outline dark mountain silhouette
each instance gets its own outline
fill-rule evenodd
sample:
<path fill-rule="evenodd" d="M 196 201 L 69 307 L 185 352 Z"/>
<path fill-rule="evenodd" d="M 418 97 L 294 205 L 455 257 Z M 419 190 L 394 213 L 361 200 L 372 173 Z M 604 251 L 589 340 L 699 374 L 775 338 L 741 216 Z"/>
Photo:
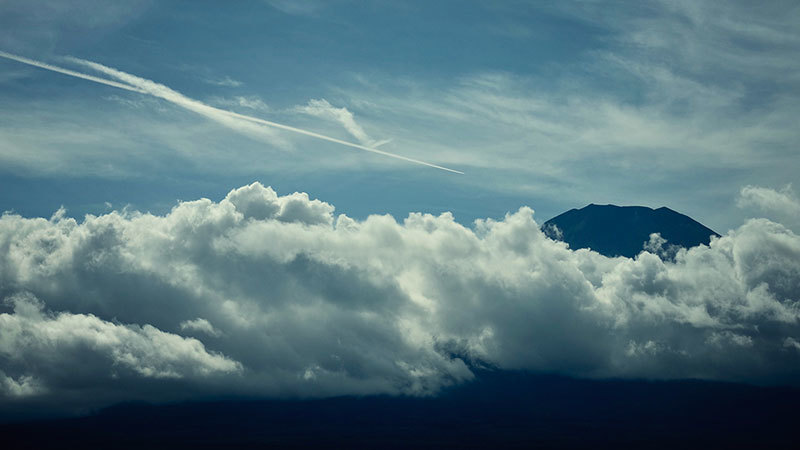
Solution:
<path fill-rule="evenodd" d="M 651 233 L 659 233 L 666 242 L 662 246 L 666 253 L 679 247 L 687 248 L 710 242 L 710 236 L 719 236 L 717 233 L 689 217 L 665 207 L 654 209 L 638 206 L 597 205 L 591 204 L 583 208 L 570 210 L 544 223 L 541 229 L 551 238 L 567 242 L 572 249 L 589 248 L 607 256 L 620 256 L 633 257 L 642 251 L 644 244 L 649 241 Z"/>

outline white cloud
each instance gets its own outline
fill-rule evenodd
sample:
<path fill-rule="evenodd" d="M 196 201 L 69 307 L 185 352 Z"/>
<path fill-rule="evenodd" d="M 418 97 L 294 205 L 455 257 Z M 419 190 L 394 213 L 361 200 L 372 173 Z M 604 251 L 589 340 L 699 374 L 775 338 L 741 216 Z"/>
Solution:
<path fill-rule="evenodd" d="M 719 346 L 726 345 L 731 345 L 745 347 L 752 347 L 753 343 L 753 339 L 749 336 L 737 334 L 728 330 L 718 333 L 716 332 L 711 334 L 706 341 L 708 343 Z"/>
<path fill-rule="evenodd" d="M 0 370 L 0 397 L 4 396 L 14 398 L 27 397 L 45 393 L 46 392 L 36 379 L 30 376 L 23 375 L 15 379 L 6 375 L 3 371 Z"/>
<path fill-rule="evenodd" d="M 380 150 L 375 148 L 338 139 L 311 131 L 213 107 L 202 102 L 190 98 L 161 84 L 90 61 L 67 56 L 66 60 L 86 67 L 114 78 L 122 82 L 101 78 L 0 51 L 0 57 L 9 59 L 40 68 L 130 91 L 154 96 L 201 115 L 232 129 L 256 137 L 263 137 L 277 146 L 286 147 L 287 143 L 273 130 L 279 129 L 331 142 L 404 161 L 426 166 L 449 172 L 463 174 L 459 171 L 423 161 Z"/>
<path fill-rule="evenodd" d="M 333 88 L 328 72 L 309 73 L 309 83 L 320 91 L 314 98 L 330 100 L 336 110 L 345 105 L 368 136 L 390 129 L 396 146 L 417 156 L 434 153 L 439 161 L 470 167 L 476 175 L 460 181 L 478 189 L 531 198 L 549 198 L 558 190 L 559 209 L 591 201 L 666 205 L 703 217 L 713 229 L 725 230 L 738 225 L 740 214 L 729 201 L 730 192 L 744 184 L 739 174 L 748 173 L 746 183 L 765 186 L 775 183 L 798 182 L 796 143 L 800 140 L 793 118 L 800 116 L 797 9 L 778 2 L 754 10 L 747 2 L 676 2 L 647 0 L 642 7 L 625 3 L 561 2 L 557 5 L 525 4 L 486 6 L 501 9 L 503 21 L 520 26 L 519 39 L 536 39 L 539 32 L 529 17 L 567 15 L 569 21 L 591 22 L 565 59 L 555 57 L 532 71 L 525 65 L 505 65 L 507 73 L 481 64 L 478 74 L 474 65 L 444 77 L 398 77 L 378 67 L 356 76 L 365 81 L 355 86 L 338 77 Z M 65 122 L 42 117 L 53 109 L 28 107 L 30 102 L 14 102 L 8 111 L 39 116 L 38 139 L 30 146 L 15 145 L 19 128 L 3 117 L 5 147 L 25 170 L 67 172 L 85 161 L 71 156 L 78 150 L 63 151 L 50 127 L 62 128 Z M 354 169 L 356 159 L 320 150 L 307 160 L 292 164 L 300 170 Z M 217 167 L 221 170 L 249 169 L 246 157 L 225 165 L 209 155 L 207 139 L 198 138 L 181 146 L 194 149 L 203 156 L 191 159 L 199 167 Z M 112 159 L 171 144 L 167 137 L 159 136 L 130 150 L 107 152 Z M 84 118 L 99 108 L 67 115 L 72 133 L 87 132 Z M 155 159 L 151 156 L 113 167 L 127 175 L 142 173 L 136 163 Z M 305 103 L 308 98 L 287 93 L 274 98 L 275 105 Z M 238 156 L 260 144 L 241 140 L 217 148 L 236 149 Z M 288 156 L 261 162 L 258 173 L 286 163 Z M 137 141 L 129 136 L 118 139 L 98 139 L 97 147 Z M 630 173 L 648 173 L 647 177 L 631 177 Z M 135 137 L 150 133 L 147 125 Z M 85 172 L 104 172 L 90 166 Z M 298 2 L 282 2 L 296 9 Z M 172 161 L 156 161 L 165 168 Z M 92 135 L 108 131 L 90 129 Z M 58 157 L 60 164 L 47 164 Z"/>
<path fill-rule="evenodd" d="M 226 77 L 215 79 L 208 78 L 204 80 L 204 81 L 210 84 L 219 86 L 228 87 L 239 87 L 243 85 L 243 83 L 228 76 L 224 76 Z"/>
<path fill-rule="evenodd" d="M 0 41 L 5 49 L 29 49 L 33 51 L 39 51 L 67 41 L 75 35 L 104 37 L 125 28 L 129 23 L 141 18 L 152 6 L 152 0 L 134 0 L 122 2 L 98 2 L 94 0 L 77 0 L 67 5 L 57 0 L 44 0 L 34 3 L 24 0 L 5 0 L 0 3 L 0 19 L 3 19 L 0 28 Z"/>
<path fill-rule="evenodd" d="M 68 58 L 69 61 L 85 66 L 119 80 L 127 85 L 132 86 L 134 90 L 154 96 L 201 115 L 222 125 L 250 136 L 274 144 L 279 147 L 288 147 L 288 143 L 273 129 L 260 125 L 238 114 L 216 108 L 194 99 L 188 97 L 164 85 L 145 79 L 96 63 L 76 58 Z"/>
<path fill-rule="evenodd" d="M 657 255 L 664 260 L 673 259 L 681 247 L 676 245 L 671 244 L 658 233 L 650 233 L 649 240 L 643 243 L 643 249 L 649 252 Z"/>
<path fill-rule="evenodd" d="M 26 64 L 66 75 L 87 80 L 121 89 L 139 93 L 144 93 L 144 91 L 138 88 L 125 83 L 121 83 L 87 74 L 82 73 L 34 60 L 0 51 L 0 57 L 20 62 Z"/>
<path fill-rule="evenodd" d="M 68 378 L 74 375 L 76 381 L 84 375 L 100 378 L 104 375 L 114 377 L 135 375 L 151 378 L 169 378 L 202 377 L 219 373 L 238 373 L 241 369 L 240 364 L 221 355 L 208 352 L 199 340 L 164 332 L 150 325 L 124 325 L 102 320 L 91 314 L 76 314 L 65 312 L 54 314 L 44 311 L 42 303 L 30 295 L 18 294 L 9 298 L 14 313 L 0 313 L 0 353 L 9 366 L 18 370 L 33 366 L 46 373 L 59 367 L 76 365 L 74 372 L 61 375 Z M 32 380 L 31 375 L 24 375 L 20 380 Z M 50 372 L 49 379 L 55 375 Z M 84 365 L 79 370 L 77 365 Z"/>
<path fill-rule="evenodd" d="M 376 147 L 389 142 L 388 140 L 378 141 L 373 140 L 355 120 L 353 113 L 344 107 L 339 108 L 332 106 L 326 99 L 310 99 L 307 105 L 295 107 L 295 111 L 337 122 L 343 126 L 347 132 L 357 140 L 364 145 Z"/>
<path fill-rule="evenodd" d="M 749 185 L 742 188 L 737 199 L 737 206 L 744 209 L 752 209 L 768 217 L 786 224 L 797 230 L 800 223 L 800 201 L 795 194 L 790 183 L 788 184 L 779 190 L 763 187 Z"/>
<path fill-rule="evenodd" d="M 781 213 L 795 215 L 800 215 L 800 202 L 795 195 L 790 184 L 788 184 L 780 190 L 750 185 L 743 187 L 737 200 L 737 205 L 741 207 L 756 207 L 764 211 Z"/>
<path fill-rule="evenodd" d="M 231 98 L 214 98 L 212 102 L 220 106 L 227 107 L 240 107 L 263 112 L 270 111 L 270 107 L 258 96 L 235 96 Z"/>
<path fill-rule="evenodd" d="M 785 351 L 800 333 L 800 237 L 780 225 L 764 219 L 752 220 L 705 246 L 677 252 L 671 262 L 644 251 L 636 259 L 608 258 L 587 250 L 570 251 L 564 244 L 546 238 L 526 207 L 500 220 L 481 220 L 471 229 L 458 224 L 448 212 L 438 216 L 413 213 L 400 222 L 389 216 L 372 216 L 360 222 L 334 213 L 333 206 L 299 193 L 282 196 L 256 183 L 231 191 L 220 203 L 205 199 L 180 203 L 165 217 L 128 211 L 86 217 L 82 223 L 58 214 L 49 220 L 7 214 L 0 218 L 0 295 L 11 298 L 14 310 L 0 315 L 0 370 L 19 386 L 32 379 L 55 400 L 72 379 L 103 387 L 105 398 L 122 399 L 139 396 L 152 384 L 174 379 L 188 384 L 170 387 L 172 394 L 198 392 L 317 396 L 376 393 L 425 395 L 472 377 L 469 364 L 597 377 L 699 378 L 794 384 L 799 353 Z M 206 343 L 180 334 L 196 331 L 211 337 Z"/>
<path fill-rule="evenodd" d="M 192 320 L 187 320 L 180 323 L 181 330 L 188 331 L 195 331 L 205 333 L 212 336 L 216 337 L 220 336 L 221 333 L 216 329 L 213 326 L 208 320 L 201 318 L 197 318 Z"/>

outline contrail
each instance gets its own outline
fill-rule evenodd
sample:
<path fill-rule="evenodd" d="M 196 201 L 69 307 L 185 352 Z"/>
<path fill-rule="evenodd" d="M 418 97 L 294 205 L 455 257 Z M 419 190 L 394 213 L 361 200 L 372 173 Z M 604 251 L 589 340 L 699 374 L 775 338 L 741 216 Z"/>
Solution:
<path fill-rule="evenodd" d="M 69 60 L 75 63 L 80 64 L 120 80 L 138 88 L 151 95 L 158 97 L 216 120 L 219 120 L 218 114 L 289 131 L 348 146 L 370 152 L 454 173 L 463 174 L 463 172 L 426 162 L 383 151 L 378 149 L 324 135 L 310 131 L 234 112 L 213 107 L 188 97 L 161 84 L 93 62 L 77 58 L 70 57 Z"/>
<path fill-rule="evenodd" d="M 0 51 L 0 57 L 9 59 L 33 66 L 60 73 L 114 87 L 130 91 L 141 93 L 146 93 L 145 91 L 129 85 L 106 79 L 74 71 L 34 60 Z"/>
<path fill-rule="evenodd" d="M 365 146 L 331 137 L 313 132 L 253 117 L 240 114 L 233 112 L 225 111 L 234 116 L 242 119 L 269 126 L 294 132 L 348 146 L 370 152 L 402 160 L 458 174 L 464 174 L 463 172 L 434 164 L 383 151 L 378 149 Z"/>
<path fill-rule="evenodd" d="M 188 97 L 163 85 L 93 62 L 76 58 L 67 58 L 71 61 L 88 67 L 118 79 L 122 82 L 105 79 L 0 51 L 0 56 L 9 59 L 33 66 L 87 80 L 130 91 L 155 96 L 192 111 L 239 131 L 242 130 L 231 119 L 244 121 L 293 132 L 385 156 L 458 174 L 463 174 L 463 172 L 423 161 L 410 158 L 324 135 L 310 131 L 214 107 Z"/>

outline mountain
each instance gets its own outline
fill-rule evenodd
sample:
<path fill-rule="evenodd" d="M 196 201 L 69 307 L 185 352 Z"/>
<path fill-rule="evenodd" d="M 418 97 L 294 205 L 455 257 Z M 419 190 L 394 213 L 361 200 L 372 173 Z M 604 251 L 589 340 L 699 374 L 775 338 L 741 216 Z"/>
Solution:
<path fill-rule="evenodd" d="M 661 237 L 666 240 L 662 247 L 665 253 L 673 253 L 679 247 L 689 248 L 701 244 L 709 244 L 711 236 L 719 236 L 717 233 L 689 217 L 665 207 L 655 209 L 639 206 L 596 205 L 591 204 L 583 208 L 570 210 L 543 223 L 542 230 L 551 238 L 567 242 L 572 249 L 589 248 L 607 256 L 620 256 L 633 257 L 642 251 L 644 244 L 650 242 L 650 233 L 660 233 Z"/>

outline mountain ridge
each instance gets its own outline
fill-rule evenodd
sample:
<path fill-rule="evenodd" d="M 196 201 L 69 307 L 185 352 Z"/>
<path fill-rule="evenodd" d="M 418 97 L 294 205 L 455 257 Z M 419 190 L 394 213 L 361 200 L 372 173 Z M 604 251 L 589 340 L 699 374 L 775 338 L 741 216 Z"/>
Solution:
<path fill-rule="evenodd" d="M 712 236 L 719 237 L 719 234 L 690 217 L 664 206 L 655 209 L 644 206 L 620 206 L 612 204 L 600 205 L 592 203 L 580 209 L 573 208 L 543 223 L 542 229 L 549 238 L 567 242 L 572 249 L 589 248 L 609 257 L 622 256 L 634 258 L 649 242 L 651 251 L 661 251 L 665 254 L 674 253 L 679 248 L 690 248 L 701 244 L 708 245 Z M 650 237 L 652 233 L 658 233 L 662 239 L 651 242 Z"/>

